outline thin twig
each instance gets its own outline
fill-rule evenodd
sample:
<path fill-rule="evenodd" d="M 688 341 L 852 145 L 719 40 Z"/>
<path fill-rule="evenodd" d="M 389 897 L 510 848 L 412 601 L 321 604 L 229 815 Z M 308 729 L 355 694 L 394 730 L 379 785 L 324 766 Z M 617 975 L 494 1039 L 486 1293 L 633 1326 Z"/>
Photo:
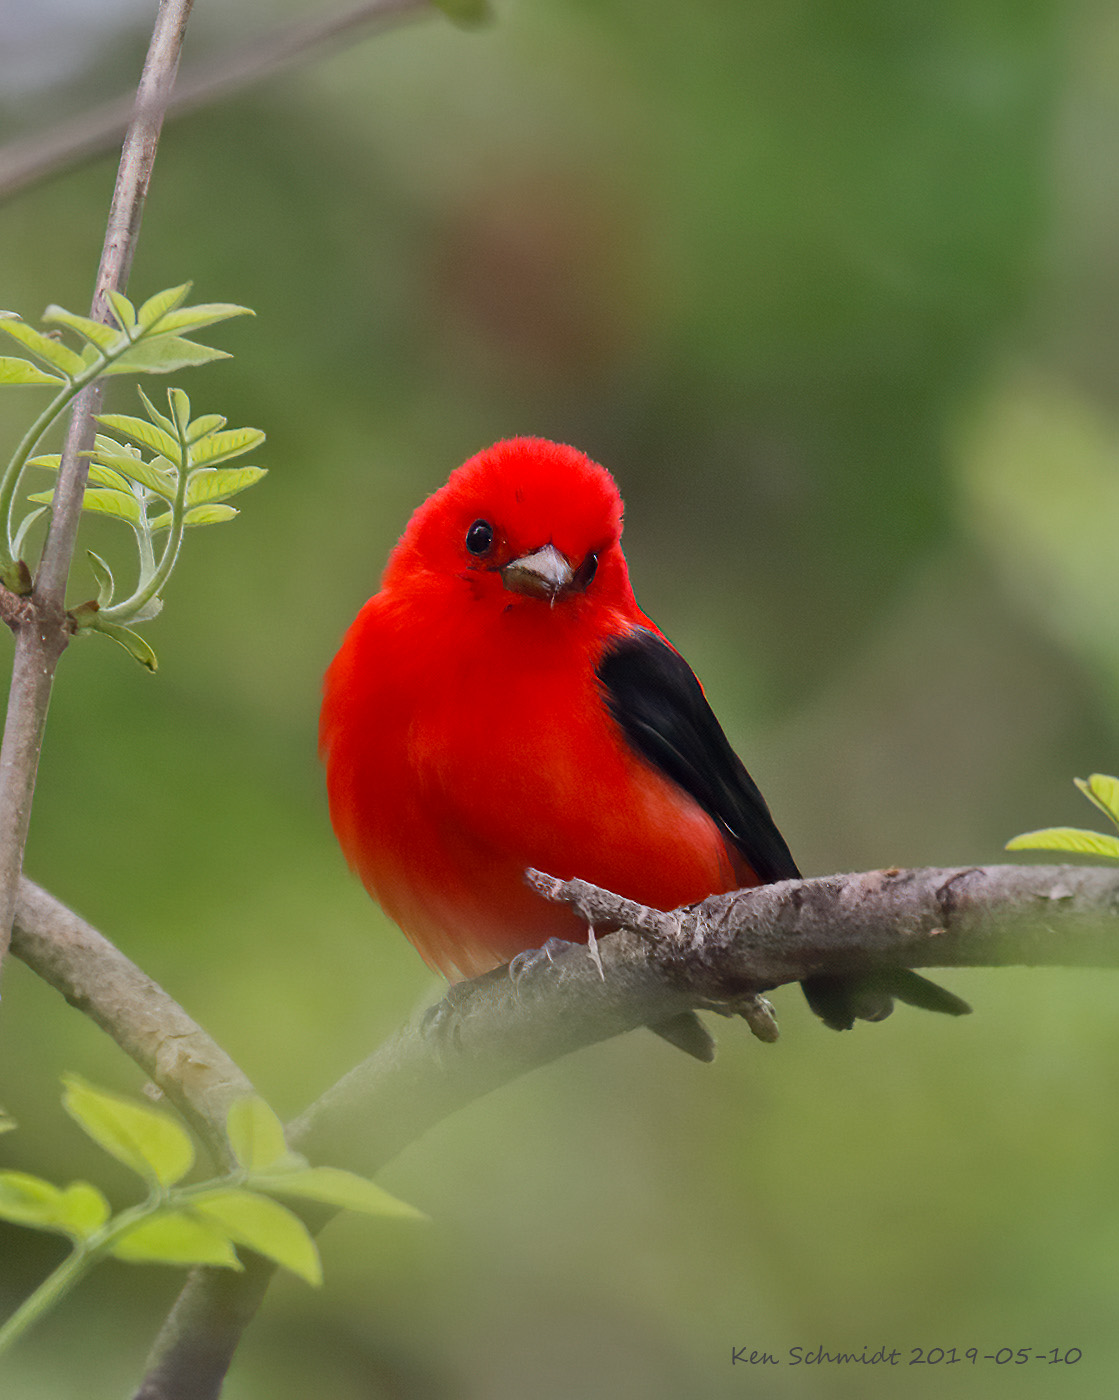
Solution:
<path fill-rule="evenodd" d="M 166 115 L 170 120 L 235 94 L 254 83 L 317 58 L 343 42 L 361 37 L 360 31 L 375 24 L 381 29 L 392 23 L 439 13 L 429 0 L 363 0 L 357 5 L 308 20 L 297 20 L 181 76 Z M 133 98 L 127 96 L 111 101 L 43 132 L 14 141 L 0 149 L 0 202 L 63 170 L 111 150 L 125 129 L 133 109 Z"/>
<path fill-rule="evenodd" d="M 53 503 L 51 522 L 32 594 L 32 613 L 18 629 L 3 740 L 0 746 L 0 963 L 7 952 L 17 897 L 41 748 L 55 669 L 70 636 L 64 597 L 88 473 L 88 460 L 80 454 L 91 445 L 100 392 L 96 383 L 82 392 L 74 403 Z M 165 107 L 171 91 L 193 0 L 161 0 L 118 170 L 91 310 L 93 319 L 108 320 L 106 290 L 124 290 L 133 256 Z"/>

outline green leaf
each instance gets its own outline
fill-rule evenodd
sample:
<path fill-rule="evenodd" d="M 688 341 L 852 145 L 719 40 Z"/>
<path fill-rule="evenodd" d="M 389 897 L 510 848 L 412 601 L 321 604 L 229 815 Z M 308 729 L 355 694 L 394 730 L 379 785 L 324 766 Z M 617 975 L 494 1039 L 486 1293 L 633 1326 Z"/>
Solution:
<path fill-rule="evenodd" d="M 141 519 L 139 505 L 135 496 L 128 492 L 106 487 L 96 487 L 86 490 L 83 500 L 83 509 L 121 519 L 128 523 L 138 527 Z"/>
<path fill-rule="evenodd" d="M 223 1188 L 192 1199 L 192 1210 L 225 1232 L 235 1241 L 260 1253 L 316 1286 L 322 1282 L 321 1262 L 314 1241 L 304 1225 L 292 1212 L 269 1197 L 241 1188 Z"/>
<path fill-rule="evenodd" d="M 154 1215 L 140 1222 L 116 1240 L 110 1251 L 113 1256 L 128 1262 L 153 1262 L 177 1265 L 206 1265 L 232 1268 L 239 1271 L 242 1267 L 227 1233 L 206 1221 L 181 1211 L 168 1211 Z"/>
<path fill-rule="evenodd" d="M 58 1228 L 77 1239 L 88 1238 L 103 1226 L 110 1216 L 111 1208 L 108 1201 L 100 1191 L 89 1183 L 78 1181 L 71 1184 L 63 1190 L 59 1204 Z"/>
<path fill-rule="evenodd" d="M 15 1130 L 18 1126 L 15 1120 L 2 1108 L 0 1108 L 0 1133 L 4 1133 L 10 1131 Z"/>
<path fill-rule="evenodd" d="M 90 463 L 88 481 L 95 485 L 106 487 L 130 495 L 128 480 L 122 475 L 105 464 L 97 463 Z"/>
<path fill-rule="evenodd" d="M 1119 859 L 1119 838 L 1086 830 L 1064 827 L 1039 830 L 1022 834 L 1006 843 L 1006 850 L 1054 850 Z"/>
<path fill-rule="evenodd" d="M 165 457 L 177 465 L 180 463 L 180 444 L 174 434 L 158 424 L 132 415 L 104 414 L 97 417 L 98 423 Z"/>
<path fill-rule="evenodd" d="M 85 1182 L 75 1182 L 63 1189 L 34 1175 L 15 1171 L 0 1172 L 0 1218 L 25 1226 L 62 1232 L 76 1239 L 86 1239 L 103 1225 L 110 1215 L 109 1203 L 99 1190 Z"/>
<path fill-rule="evenodd" d="M 194 367 L 222 359 L 233 358 L 228 352 L 172 335 L 159 335 L 146 340 L 138 341 L 104 370 L 106 376 L 138 372 L 149 373 L 171 373 L 183 368 Z"/>
<path fill-rule="evenodd" d="M 83 500 L 83 509 L 121 519 L 139 529 L 140 523 L 140 508 L 135 496 L 128 492 L 111 488 L 94 487 L 86 490 Z M 27 498 L 31 501 L 49 504 L 53 501 L 53 491 L 32 494 Z"/>
<path fill-rule="evenodd" d="M 265 468 L 251 467 L 216 469 L 206 468 L 191 474 L 186 496 L 186 505 L 190 506 L 223 500 L 244 490 L 256 483 L 266 474 Z"/>
<path fill-rule="evenodd" d="M 36 330 L 20 319 L 3 317 L 0 321 L 0 330 L 17 340 L 36 357 L 58 370 L 70 381 L 83 374 L 87 367 L 83 358 L 68 347 Z"/>
<path fill-rule="evenodd" d="M 233 519 L 239 513 L 237 509 L 223 504 L 210 504 L 195 507 L 187 511 L 184 517 L 184 524 L 188 527 L 199 527 L 228 521 Z"/>
<path fill-rule="evenodd" d="M 193 446 L 191 453 L 191 464 L 196 467 L 215 464 L 243 454 L 261 444 L 265 439 L 265 433 L 252 427 L 221 432 L 214 432 Z"/>
<path fill-rule="evenodd" d="M 172 418 L 175 424 L 177 436 L 185 440 L 191 419 L 191 407 L 189 397 L 181 388 L 171 387 L 167 391 L 167 395 Z"/>
<path fill-rule="evenodd" d="M 190 333 L 211 325 L 231 318 L 245 315 L 254 316 L 255 312 L 250 308 L 234 304 L 222 303 L 201 303 L 170 312 L 160 320 L 159 332 Z"/>
<path fill-rule="evenodd" d="M 149 462 L 125 452 L 97 451 L 95 461 L 117 478 L 116 485 L 127 490 L 127 477 L 167 500 L 173 501 L 176 496 L 175 468 L 165 457 L 159 456 Z M 90 479 L 95 480 L 94 470 L 91 466 Z"/>
<path fill-rule="evenodd" d="M 158 668 L 156 654 L 146 640 L 137 633 L 126 627 L 100 619 L 95 613 L 87 618 L 77 617 L 80 627 L 84 630 L 100 632 L 122 646 L 132 657 L 152 673 L 156 672 Z"/>
<path fill-rule="evenodd" d="M 54 1184 L 31 1174 L 10 1170 L 0 1172 L 0 1218 L 19 1224 L 39 1228 L 54 1229 L 55 1214 L 61 1191 Z"/>
<path fill-rule="evenodd" d="M 158 596 L 153 596 L 135 610 L 129 612 L 129 622 L 135 625 L 154 619 L 161 613 L 164 605 L 163 600 Z"/>
<path fill-rule="evenodd" d="M 0 386 L 9 385 L 37 385 L 60 384 L 68 382 L 59 376 L 46 373 L 27 360 L 14 357 L 0 357 Z"/>
<path fill-rule="evenodd" d="M 87 478 L 92 483 L 127 492 L 129 488 L 126 478 L 106 465 L 91 462 Z M 60 469 L 61 458 L 60 454 L 48 454 L 30 459 L 28 465 L 55 472 Z M 48 499 L 54 497 L 52 493 L 40 493 L 28 499 Z M 110 454 L 99 451 L 86 454 L 92 458 L 108 457 Z M 99 436 L 98 442 L 112 441 Z M 125 456 L 122 451 L 116 455 Z"/>
<path fill-rule="evenodd" d="M 146 412 L 153 423 L 162 428 L 175 440 L 175 426 L 171 419 L 159 412 L 141 387 L 137 385 L 137 391 Z"/>
<path fill-rule="evenodd" d="M 1119 825 L 1119 778 L 1102 774 L 1092 774 L 1087 781 L 1078 778 L 1074 780 L 1078 788 L 1114 823 Z"/>
<path fill-rule="evenodd" d="M 227 1115 L 226 1128 L 230 1144 L 237 1162 L 243 1167 L 253 1171 L 266 1168 L 285 1158 L 288 1153 L 282 1122 L 268 1104 L 262 1099 L 256 1096 L 239 1099 L 231 1105 Z"/>
<path fill-rule="evenodd" d="M 313 1200 L 370 1215 L 419 1220 L 429 1219 L 424 1213 L 397 1198 L 370 1180 L 345 1170 L 329 1167 L 306 1167 L 288 1172 L 254 1175 L 253 1184 L 256 1189 Z"/>
<path fill-rule="evenodd" d="M 133 303 L 122 293 L 113 289 L 106 289 L 106 296 L 121 328 L 126 331 L 134 330 L 137 326 L 137 315 Z"/>
<path fill-rule="evenodd" d="M 191 289 L 192 283 L 188 282 L 158 292 L 144 302 L 139 309 L 137 315 L 138 324 L 147 331 L 169 313 L 182 306 Z"/>
<path fill-rule="evenodd" d="M 94 1087 L 75 1075 L 65 1075 L 63 1105 L 68 1114 L 105 1150 L 144 1178 L 163 1187 L 171 1186 L 183 1177 L 193 1164 L 195 1154 L 192 1139 L 179 1123 L 160 1110 Z"/>
<path fill-rule="evenodd" d="M 217 414 L 201 415 L 191 423 L 187 435 L 187 440 L 192 445 L 200 439 L 225 427 L 227 420 L 224 416 Z"/>
<path fill-rule="evenodd" d="M 70 312 L 59 306 L 52 304 L 46 308 L 42 320 L 49 324 L 62 324 L 75 331 L 102 352 L 111 354 L 127 341 L 127 337 L 121 330 L 87 317 Z"/>
<path fill-rule="evenodd" d="M 48 507 L 40 506 L 23 517 L 19 524 L 12 541 L 12 553 L 18 560 L 28 533 L 38 519 L 47 511 Z M 28 573 L 26 592 L 30 590 L 30 577 Z M 26 564 L 22 566 L 26 571 Z"/>
<path fill-rule="evenodd" d="M 115 586 L 113 576 L 109 565 L 98 555 L 91 550 L 87 550 L 87 555 L 98 586 L 98 594 L 97 601 L 100 608 L 108 607 L 112 600 Z"/>

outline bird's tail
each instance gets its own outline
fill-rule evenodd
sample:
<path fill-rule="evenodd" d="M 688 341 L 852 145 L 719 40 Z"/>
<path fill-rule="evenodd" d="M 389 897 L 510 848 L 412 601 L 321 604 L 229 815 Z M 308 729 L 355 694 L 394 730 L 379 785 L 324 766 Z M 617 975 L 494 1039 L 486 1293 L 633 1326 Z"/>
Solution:
<path fill-rule="evenodd" d="M 971 1007 L 959 997 L 909 969 L 888 969 L 856 977 L 819 975 L 807 979 L 801 984 L 810 1007 L 831 1029 L 849 1030 L 857 1019 L 879 1022 L 891 1014 L 895 999 L 916 1007 L 955 1016 L 970 1014 Z"/>

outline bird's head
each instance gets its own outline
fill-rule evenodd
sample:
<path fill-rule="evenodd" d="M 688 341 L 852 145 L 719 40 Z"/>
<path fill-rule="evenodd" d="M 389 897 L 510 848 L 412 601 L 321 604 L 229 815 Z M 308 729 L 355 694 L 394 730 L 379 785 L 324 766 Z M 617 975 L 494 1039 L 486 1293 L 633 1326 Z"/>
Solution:
<path fill-rule="evenodd" d="M 611 474 L 576 449 L 537 438 L 518 438 L 497 443 L 464 463 L 414 514 L 386 569 L 384 587 L 425 577 L 432 586 L 467 588 L 473 597 L 503 612 L 511 608 L 559 608 L 566 604 L 633 608 L 633 599 L 621 546 L 622 501 Z"/>

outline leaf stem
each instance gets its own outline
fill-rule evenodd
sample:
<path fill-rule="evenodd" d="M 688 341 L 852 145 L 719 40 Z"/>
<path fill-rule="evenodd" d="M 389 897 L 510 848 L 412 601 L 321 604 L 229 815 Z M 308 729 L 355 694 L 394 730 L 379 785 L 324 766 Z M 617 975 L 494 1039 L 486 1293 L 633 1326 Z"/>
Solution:
<path fill-rule="evenodd" d="M 81 389 L 82 384 L 71 383 L 66 385 L 32 424 L 19 444 L 0 481 L 0 518 L 5 521 L 4 552 L 0 563 L 14 563 L 14 540 L 13 521 L 14 505 L 20 481 L 29 458 L 51 425 Z"/>
<path fill-rule="evenodd" d="M 85 1275 L 97 1260 L 98 1255 L 88 1244 L 78 1243 L 66 1258 L 0 1327 L 0 1355 L 4 1352 L 36 1322 L 54 1307 Z"/>
<path fill-rule="evenodd" d="M 180 463 L 175 499 L 172 505 L 172 522 L 158 567 L 146 577 L 145 545 L 149 555 L 151 551 L 151 531 L 137 532 L 142 556 L 140 585 L 132 596 L 121 602 L 101 610 L 99 616 L 107 621 L 125 623 L 136 617 L 160 592 L 174 568 L 181 546 L 185 529 L 185 506 L 190 472 L 191 450 L 187 437 L 188 423 L 180 421 L 177 412 L 174 416 L 176 434 L 180 450 Z"/>

